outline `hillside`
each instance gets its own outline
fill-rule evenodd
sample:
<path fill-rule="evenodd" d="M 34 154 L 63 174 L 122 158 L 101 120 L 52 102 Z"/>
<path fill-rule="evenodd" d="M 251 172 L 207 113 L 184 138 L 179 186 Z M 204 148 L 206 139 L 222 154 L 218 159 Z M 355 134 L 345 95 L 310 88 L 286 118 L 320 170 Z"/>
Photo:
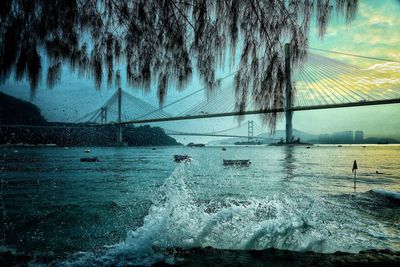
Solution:
<path fill-rule="evenodd" d="M 35 125 L 42 124 L 42 125 L 46 123 L 46 121 L 41 114 L 39 108 L 33 104 L 30 103 L 5 94 L 0 91 L 0 124 L 8 124 L 31 125 Z"/>
<path fill-rule="evenodd" d="M 285 130 L 278 130 L 272 135 L 267 134 L 269 133 L 264 133 L 254 136 L 254 139 L 257 140 L 261 141 L 262 143 L 267 144 L 274 143 L 278 141 L 282 138 L 285 139 L 286 135 Z M 304 142 L 310 142 L 319 139 L 317 135 L 310 134 L 296 129 L 293 129 L 293 134 L 295 138 L 299 138 Z M 245 141 L 247 141 L 247 138 L 227 138 L 219 140 L 210 142 L 209 141 L 208 145 L 232 145 L 236 142 Z M 264 139 L 256 139 L 259 138 L 261 137 Z"/>

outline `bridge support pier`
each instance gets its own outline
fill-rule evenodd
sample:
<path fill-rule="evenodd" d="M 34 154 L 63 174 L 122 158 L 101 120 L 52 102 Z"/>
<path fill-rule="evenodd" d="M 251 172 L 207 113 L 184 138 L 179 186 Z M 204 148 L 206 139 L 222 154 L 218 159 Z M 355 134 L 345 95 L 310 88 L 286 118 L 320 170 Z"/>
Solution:
<path fill-rule="evenodd" d="M 122 89 L 120 88 L 119 87 L 117 92 L 118 106 L 118 140 L 118 144 L 122 146 L 123 144 L 123 126 L 120 124 L 122 120 Z"/>
<path fill-rule="evenodd" d="M 292 94 L 291 76 L 290 55 L 290 44 L 286 43 L 285 46 L 285 69 L 286 83 L 285 96 L 286 100 L 285 107 L 286 132 L 286 143 L 291 143 L 293 138 L 293 127 L 292 125 L 293 111 L 289 109 L 291 108 L 293 103 Z"/>
<path fill-rule="evenodd" d="M 253 125 L 253 121 L 251 120 L 252 121 L 248 121 L 248 142 L 253 142 L 254 130 L 253 132 L 254 128 Z"/>

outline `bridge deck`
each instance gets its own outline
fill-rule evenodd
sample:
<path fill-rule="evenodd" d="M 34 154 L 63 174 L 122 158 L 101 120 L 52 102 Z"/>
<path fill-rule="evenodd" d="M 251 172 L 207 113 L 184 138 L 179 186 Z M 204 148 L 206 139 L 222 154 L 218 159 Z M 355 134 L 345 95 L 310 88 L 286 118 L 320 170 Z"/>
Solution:
<path fill-rule="evenodd" d="M 174 117 L 160 118 L 136 120 L 125 121 L 120 123 L 110 123 L 116 125 L 139 124 L 145 123 L 160 122 L 174 121 L 185 120 L 200 119 L 209 118 L 224 117 L 246 115 L 262 114 L 269 113 L 280 112 L 284 112 L 286 108 L 276 108 L 278 109 L 264 110 L 246 111 L 242 113 L 240 112 L 231 112 L 210 114 L 206 114 L 187 116 L 178 116 Z M 370 101 L 363 101 L 348 103 L 333 104 L 321 105 L 303 106 L 293 107 L 288 110 L 297 111 L 316 110 L 323 109 L 344 108 L 349 107 L 370 106 L 374 105 L 395 104 L 400 103 L 400 97 L 395 99 L 391 99 Z"/>

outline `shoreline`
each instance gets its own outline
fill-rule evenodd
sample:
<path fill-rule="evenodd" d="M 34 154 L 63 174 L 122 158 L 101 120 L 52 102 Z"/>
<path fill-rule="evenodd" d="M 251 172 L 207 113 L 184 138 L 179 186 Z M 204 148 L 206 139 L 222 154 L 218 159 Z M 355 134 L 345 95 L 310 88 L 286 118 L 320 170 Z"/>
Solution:
<path fill-rule="evenodd" d="M 221 266 L 361 266 L 397 266 L 400 262 L 400 251 L 395 251 L 388 249 L 374 249 L 364 250 L 357 253 L 343 252 L 338 251 L 333 253 L 318 253 L 310 251 L 306 251 L 302 252 L 269 248 L 261 250 L 241 250 L 219 249 L 208 247 L 203 248 L 192 248 L 188 249 L 178 248 L 153 248 L 155 253 L 161 253 L 165 255 L 165 259 L 154 263 L 150 266 L 211 266 L 217 264 Z M 0 252 L 0 263 L 2 266 L 35 264 L 56 265 L 61 263 L 73 254 L 50 255 L 19 254 L 9 250 Z M 96 260 L 102 256 L 98 250 L 93 262 L 95 265 Z M 130 259 L 121 258 L 121 264 L 126 264 Z M 172 256 L 173 262 L 170 261 Z"/>

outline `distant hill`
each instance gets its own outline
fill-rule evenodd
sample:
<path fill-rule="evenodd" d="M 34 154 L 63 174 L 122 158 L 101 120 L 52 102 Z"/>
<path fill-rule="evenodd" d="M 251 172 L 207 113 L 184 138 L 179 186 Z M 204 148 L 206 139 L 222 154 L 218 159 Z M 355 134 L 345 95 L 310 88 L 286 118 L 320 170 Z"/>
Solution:
<path fill-rule="evenodd" d="M 285 130 L 278 130 L 271 136 L 266 133 L 260 134 L 254 137 L 255 141 L 260 141 L 265 144 L 275 143 L 282 138 L 285 140 L 286 135 Z M 320 143 L 319 138 L 318 140 L 318 135 L 311 134 L 298 130 L 294 129 L 293 134 L 295 138 L 300 138 L 301 141 L 304 142 L 316 144 Z M 400 143 L 398 140 L 392 138 L 380 137 L 369 137 L 360 142 L 363 144 L 382 144 L 386 143 L 391 144 L 396 144 Z M 247 141 L 247 137 L 243 138 L 227 138 L 209 142 L 207 145 L 212 145 L 210 146 L 217 145 L 215 146 L 222 145 L 234 145 L 235 142 Z M 263 139 L 256 139 L 259 137 L 263 137 Z"/>
<path fill-rule="evenodd" d="M 255 138 L 253 139 L 260 141 L 265 144 L 267 144 L 274 143 L 278 141 L 282 138 L 285 139 L 286 135 L 285 130 L 278 130 L 272 135 L 267 134 L 269 133 L 263 133 L 253 137 Z M 299 138 L 304 142 L 311 142 L 319 139 L 317 135 L 310 134 L 296 129 L 295 130 L 294 128 L 293 133 L 293 134 L 295 138 Z M 209 142 L 208 145 L 232 145 L 236 142 L 247 141 L 247 138 L 225 138 L 227 139 L 223 139 Z M 259 138 L 261 137 L 264 139 L 256 139 Z"/>
<path fill-rule="evenodd" d="M 129 126 L 124 129 L 123 134 L 123 138 L 126 143 L 130 146 L 169 146 L 182 145 L 173 138 L 165 134 L 164 130 L 159 127 L 151 127 L 148 125 L 144 125 L 146 126 L 141 126 L 137 127 Z"/>
<path fill-rule="evenodd" d="M 36 125 L 42 125 L 46 123 L 46 121 L 40 112 L 39 108 L 33 104 L 30 103 L 0 92 L 0 124 L 5 124 Z"/>
<path fill-rule="evenodd" d="M 375 137 L 370 137 L 365 139 L 364 139 L 363 143 L 366 144 L 374 144 L 383 143 L 394 144 L 398 144 L 399 142 L 398 140 L 391 138 L 387 138 L 381 137 L 383 138 Z"/>
<path fill-rule="evenodd" d="M 296 138 L 300 138 L 301 141 L 308 142 L 315 140 L 318 140 L 318 135 L 316 135 L 308 133 L 295 129 L 293 129 L 293 136 Z M 284 139 L 286 138 L 286 134 L 285 130 L 277 130 L 272 136 L 268 135 L 270 134 L 264 133 L 256 136 L 259 137 L 264 137 L 269 138 L 278 139 L 278 140 L 282 138 Z"/>

